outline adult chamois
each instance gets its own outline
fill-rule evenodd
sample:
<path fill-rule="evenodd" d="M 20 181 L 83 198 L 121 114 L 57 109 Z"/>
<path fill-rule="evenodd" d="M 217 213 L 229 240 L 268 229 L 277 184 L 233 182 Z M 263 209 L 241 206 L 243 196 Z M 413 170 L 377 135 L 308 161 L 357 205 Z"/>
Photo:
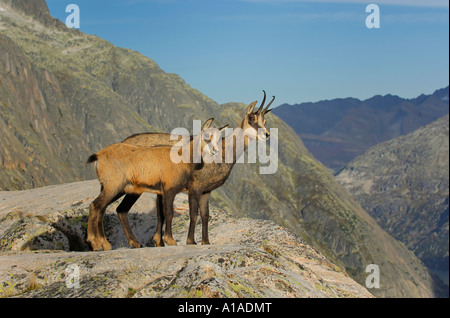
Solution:
<path fill-rule="evenodd" d="M 103 218 L 106 207 L 124 195 L 139 196 L 144 192 L 157 193 L 164 207 L 162 212 L 167 221 L 164 240 L 167 244 L 172 245 L 176 244 L 172 236 L 171 221 L 173 214 L 173 201 L 177 193 L 185 190 L 194 171 L 203 167 L 202 160 L 197 163 L 193 159 L 196 154 L 203 160 L 203 150 L 213 156 L 221 151 L 218 142 L 220 138 L 220 132 L 216 129 L 208 133 L 208 139 L 203 138 L 214 119 L 210 119 L 203 125 L 200 135 L 193 137 L 187 148 L 175 148 L 171 146 L 148 147 L 124 143 L 117 143 L 106 147 L 99 152 L 89 157 L 87 163 L 96 163 L 95 167 L 101 187 L 101 193 L 90 205 L 87 233 L 87 241 L 94 251 L 99 250 L 110 250 L 111 246 L 105 235 L 103 224 Z M 176 163 L 172 160 L 173 150 L 180 155 L 188 155 L 187 160 Z M 123 225 L 123 218 L 120 219 Z"/>
<path fill-rule="evenodd" d="M 266 122 L 265 117 L 270 111 L 269 108 L 272 104 L 275 98 L 274 96 L 265 109 L 264 107 L 266 96 L 265 90 L 264 95 L 260 108 L 255 112 L 255 107 L 258 101 L 251 103 L 248 107 L 239 129 L 235 129 L 231 134 L 222 140 L 222 159 L 221 163 L 205 163 L 202 169 L 194 172 L 187 186 L 189 200 L 190 222 L 189 231 L 186 244 L 196 244 L 195 239 L 195 228 L 197 221 L 199 208 L 202 221 L 202 244 L 210 244 L 208 232 L 209 212 L 209 201 L 211 192 L 224 184 L 228 178 L 233 167 L 237 160 L 243 153 L 251 140 L 259 139 L 264 141 L 268 139 L 270 134 L 265 127 Z M 141 194 L 127 194 L 116 210 L 118 214 L 125 232 L 129 245 L 135 247 L 140 247 L 141 245 L 135 237 L 128 223 L 128 213 L 132 206 L 139 198 Z M 131 136 L 123 141 L 123 143 L 145 146 L 168 145 L 175 145 L 178 141 L 170 140 L 170 134 L 156 133 L 144 133 Z M 156 246 L 164 246 L 164 241 L 161 239 L 162 235 L 162 228 L 164 221 L 166 221 L 166 229 L 171 227 L 172 218 L 164 220 L 163 212 L 165 207 L 162 196 L 158 194 L 156 202 L 157 214 L 158 219 L 156 233 L 152 240 Z M 232 160 L 225 160 L 227 154 L 226 147 L 231 144 L 232 146 Z M 244 137 L 244 147 L 239 147 L 236 142 L 242 139 Z"/>

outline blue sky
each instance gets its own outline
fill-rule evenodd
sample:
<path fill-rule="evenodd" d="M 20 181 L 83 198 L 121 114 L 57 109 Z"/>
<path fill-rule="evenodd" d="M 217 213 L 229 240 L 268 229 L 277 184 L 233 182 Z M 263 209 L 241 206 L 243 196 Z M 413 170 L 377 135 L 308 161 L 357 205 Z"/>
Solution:
<path fill-rule="evenodd" d="M 65 11 L 67 4 L 79 4 L 81 16 L 81 31 L 99 36 L 118 46 L 133 49 L 155 60 L 164 71 L 178 74 L 190 85 L 220 103 L 231 102 L 250 102 L 261 97 L 261 90 L 265 89 L 268 94 L 277 96 L 277 105 L 284 103 L 296 103 L 346 97 L 368 98 L 378 94 L 384 95 L 389 93 L 410 98 L 447 86 L 449 81 L 449 2 L 445 0 L 384 0 L 372 1 L 342 0 L 316 1 L 290 0 L 47 0 L 52 15 L 64 21 L 68 15 Z M 380 7 L 381 28 L 377 29 L 367 29 L 365 22 L 367 15 L 366 6 L 372 2 Z"/>

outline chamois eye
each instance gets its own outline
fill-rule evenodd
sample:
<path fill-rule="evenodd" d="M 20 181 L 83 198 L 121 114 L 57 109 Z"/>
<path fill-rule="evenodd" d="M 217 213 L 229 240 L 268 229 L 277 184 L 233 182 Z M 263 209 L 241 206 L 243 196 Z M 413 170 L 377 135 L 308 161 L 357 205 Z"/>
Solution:
<path fill-rule="evenodd" d="M 255 121 L 255 117 L 256 116 L 252 115 L 250 116 L 249 117 L 249 121 L 254 122 Z"/>

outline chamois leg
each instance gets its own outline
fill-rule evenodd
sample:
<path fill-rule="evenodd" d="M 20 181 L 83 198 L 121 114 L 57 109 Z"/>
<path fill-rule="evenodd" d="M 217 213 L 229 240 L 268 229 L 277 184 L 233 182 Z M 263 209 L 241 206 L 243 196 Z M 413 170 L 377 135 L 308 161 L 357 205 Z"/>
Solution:
<path fill-rule="evenodd" d="M 100 212 L 98 220 L 98 232 L 100 240 L 103 242 L 103 248 L 106 252 L 106 250 L 111 250 L 112 248 L 110 244 L 107 240 L 104 229 L 104 222 L 103 224 L 104 218 L 104 214 L 106 211 L 107 206 L 108 206 L 117 200 L 125 194 L 123 193 L 119 193 L 114 196 L 111 194 L 112 195 L 108 197 L 107 203 L 104 209 L 100 210 Z"/>
<path fill-rule="evenodd" d="M 186 242 L 187 245 L 196 245 L 195 238 L 195 228 L 197 223 L 198 215 L 198 204 L 200 196 L 197 192 L 191 191 L 190 190 L 188 195 L 189 201 L 189 208 L 190 222 L 188 236 Z"/>
<path fill-rule="evenodd" d="M 205 245 L 210 245 L 208 232 L 209 216 L 209 206 L 210 192 L 207 193 L 203 193 L 200 198 L 199 201 L 199 205 L 202 222 L 202 244 Z"/>
<path fill-rule="evenodd" d="M 162 238 L 162 229 L 164 222 L 165 218 L 164 217 L 164 213 L 163 196 L 161 195 L 157 195 L 156 203 L 157 223 L 156 232 L 154 236 L 153 237 L 153 241 L 156 247 L 163 247 L 164 245 L 164 241 Z"/>
<path fill-rule="evenodd" d="M 111 250 L 111 246 L 109 242 L 108 242 L 104 233 L 103 222 L 103 217 L 106 209 L 108 205 L 112 203 L 117 198 L 116 194 L 112 195 L 107 194 L 107 191 L 102 187 L 100 195 L 91 203 L 90 208 L 88 223 L 87 236 L 87 241 L 91 246 L 94 251 L 105 250 Z"/>
<path fill-rule="evenodd" d="M 138 248 L 143 247 L 136 238 L 129 224 L 128 219 L 128 213 L 134 204 L 139 198 L 141 194 L 127 194 L 119 205 L 116 210 L 117 213 L 127 238 L 128 243 L 130 247 Z"/>
<path fill-rule="evenodd" d="M 87 241 L 91 246 L 94 251 L 102 250 L 102 243 L 99 237 L 101 235 L 98 231 L 98 223 L 100 212 L 105 206 L 105 194 L 102 186 L 101 194 L 90 204 L 88 223 L 87 230 Z"/>
<path fill-rule="evenodd" d="M 173 208 L 173 204 L 175 196 L 175 194 L 168 192 L 163 196 L 164 216 L 166 224 L 165 229 L 164 237 L 163 238 L 165 243 L 169 245 L 177 245 L 175 240 L 172 235 L 172 227 L 173 213 L 174 215 Z"/>

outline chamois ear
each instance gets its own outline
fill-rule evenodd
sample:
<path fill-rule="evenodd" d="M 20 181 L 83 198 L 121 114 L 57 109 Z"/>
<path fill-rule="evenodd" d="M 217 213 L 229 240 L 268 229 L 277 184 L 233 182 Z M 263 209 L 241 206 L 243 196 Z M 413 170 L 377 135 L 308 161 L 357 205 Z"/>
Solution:
<path fill-rule="evenodd" d="M 202 132 L 203 131 L 207 129 L 210 128 L 211 125 L 214 120 L 214 118 L 211 118 L 207 120 L 204 124 L 202 128 Z"/>
<path fill-rule="evenodd" d="M 225 129 L 229 127 L 228 123 L 227 125 L 224 126 L 220 128 L 219 129 L 220 132 L 224 131 Z"/>
<path fill-rule="evenodd" d="M 247 110 L 247 114 L 249 114 L 253 113 L 255 107 L 257 103 L 257 101 L 252 102 L 248 107 Z"/>

